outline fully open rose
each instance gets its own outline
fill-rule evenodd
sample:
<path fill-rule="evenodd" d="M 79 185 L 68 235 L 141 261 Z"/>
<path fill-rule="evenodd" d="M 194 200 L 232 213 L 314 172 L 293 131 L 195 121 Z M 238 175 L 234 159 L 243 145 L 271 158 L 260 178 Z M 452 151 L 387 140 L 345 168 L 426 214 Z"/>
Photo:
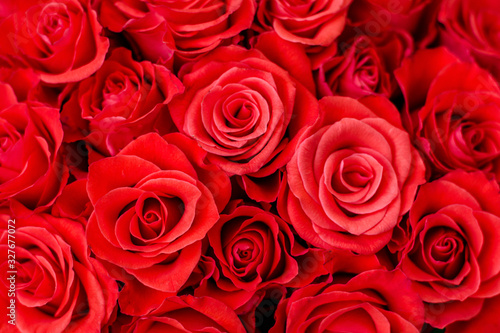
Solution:
<path fill-rule="evenodd" d="M 327 249 L 338 248 L 347 249 L 364 254 L 374 253 L 382 248 L 391 238 L 392 230 L 403 214 L 408 211 L 412 203 L 418 186 L 424 182 L 424 168 L 422 160 L 411 144 L 408 134 L 402 130 L 397 112 L 387 100 L 380 97 L 365 98 L 361 103 L 353 99 L 338 97 L 327 97 L 320 101 L 323 119 L 304 137 L 287 168 L 287 175 L 289 190 L 282 197 L 282 214 L 287 216 L 301 237 L 315 245 Z"/>
<path fill-rule="evenodd" d="M 456 171 L 448 174 L 440 179 L 422 186 L 411 210 L 409 220 L 412 230 L 412 237 L 402 252 L 401 268 L 410 279 L 414 281 L 415 289 L 426 304 L 426 321 L 437 327 L 442 328 L 451 323 L 460 320 L 468 320 L 479 314 L 485 300 L 500 293 L 500 196 L 498 186 L 495 181 L 488 181 L 483 174 L 478 172 L 469 174 L 462 171 Z"/>
<path fill-rule="evenodd" d="M 198 61 L 184 66 L 178 75 L 186 88 L 186 92 L 172 100 L 170 106 L 173 119 L 180 131 L 197 140 L 199 145 L 208 152 L 209 160 L 231 175 L 253 174 L 257 176 L 267 176 L 286 164 L 290 158 L 301 133 L 317 119 L 317 103 L 312 94 L 292 76 L 257 50 L 247 50 L 240 47 L 233 47 L 220 48 Z M 275 37 L 272 41 L 285 50 L 289 50 L 288 46 Z M 297 61 L 294 65 L 303 66 Z M 297 60 L 301 59 L 299 53 Z"/>
<path fill-rule="evenodd" d="M 0 53 L 20 59 L 39 73 L 42 81 L 49 83 L 57 83 L 74 82 L 86 78 L 96 71 L 102 64 L 109 46 L 109 42 L 107 38 L 101 36 L 102 27 L 97 20 L 96 13 L 90 8 L 90 0 L 72 0 L 57 2 L 46 0 L 28 0 L 24 1 L 10 1 L 2 2 L 0 11 L 10 13 L 6 18 L 0 18 L 0 30 L 4 33 L 0 34 Z"/>
<path fill-rule="evenodd" d="M 230 186 L 227 176 L 213 165 L 207 165 L 203 163 L 204 153 L 191 140 L 179 134 L 173 134 L 164 139 L 156 134 L 149 134 L 139 138 L 122 150 L 117 156 L 103 159 L 92 164 L 89 171 L 88 191 L 94 210 L 87 227 L 87 237 L 92 251 L 100 258 L 115 266 L 114 272 L 126 283 L 140 284 L 132 294 L 144 289 L 143 293 L 168 292 L 177 292 L 188 279 L 200 259 L 202 248 L 201 240 L 205 237 L 208 231 L 217 221 L 219 214 L 227 202 L 230 191 Z M 132 280 L 124 279 L 121 269 L 134 278 Z M 143 298 L 144 303 L 154 302 L 153 298 Z M 130 299 L 122 302 L 131 303 Z"/>
<path fill-rule="evenodd" d="M 2 306 L 0 332 L 180 333 L 413 332 L 500 332 L 500 7 L 499 0 L 0 0 L 0 226 L 0 249 L 8 259 L 0 262 L 0 287 Z"/>

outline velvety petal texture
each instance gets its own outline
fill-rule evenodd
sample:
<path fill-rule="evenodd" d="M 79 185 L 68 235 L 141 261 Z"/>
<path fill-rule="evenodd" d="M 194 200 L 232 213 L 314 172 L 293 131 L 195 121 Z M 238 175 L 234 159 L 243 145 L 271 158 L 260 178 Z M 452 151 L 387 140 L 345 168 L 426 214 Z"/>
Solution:
<path fill-rule="evenodd" d="M 68 169 L 60 151 L 63 137 L 63 133 L 58 110 L 54 108 L 32 103 L 13 103 L 0 110 L 0 203 L 19 203 L 23 206 L 38 212 L 47 209 L 61 192 L 68 179 Z"/>
<path fill-rule="evenodd" d="M 186 88 L 185 93 L 174 98 L 170 104 L 172 118 L 180 131 L 193 138 L 208 154 L 209 161 L 218 166 L 230 175 L 251 175 L 259 178 L 269 176 L 288 162 L 302 133 L 316 121 L 318 115 L 317 102 L 312 94 L 295 78 L 289 75 L 285 70 L 269 60 L 258 50 L 247 50 L 240 47 L 233 46 L 218 49 L 197 62 L 185 65 L 178 75 Z M 272 40 L 278 45 L 289 46 L 275 35 Z M 304 64 L 295 63 L 298 67 Z"/>
<path fill-rule="evenodd" d="M 224 208 L 228 197 L 220 194 L 216 202 L 213 193 L 230 193 L 229 181 L 222 171 L 200 163 L 196 159 L 196 147 L 191 146 L 195 151 L 184 154 L 183 149 L 190 146 L 189 139 L 180 135 L 171 135 L 173 141 L 181 144 L 169 143 L 169 136 L 163 138 L 156 134 L 149 134 L 139 138 L 124 148 L 117 156 L 103 159 L 92 164 L 90 168 L 87 189 L 94 208 L 87 227 L 87 237 L 93 252 L 100 258 L 124 270 L 145 287 L 161 292 L 176 292 L 183 286 L 196 266 L 201 256 L 201 241 L 219 218 L 219 211 Z M 205 183 L 212 182 L 210 189 L 201 182 L 200 178 L 204 179 Z M 132 300 L 120 299 L 120 303 Z M 103 178 L 108 180 L 102 183 Z"/>
<path fill-rule="evenodd" d="M 500 0 L 0 0 L 0 259 L 1 332 L 33 333 L 201 333 L 464 332 L 500 332 L 500 123 Z"/>
<path fill-rule="evenodd" d="M 20 332 L 34 331 L 45 332 L 57 331 L 64 332 L 92 331 L 97 332 L 116 316 L 115 309 L 118 292 L 118 287 L 116 282 L 96 259 L 89 256 L 83 225 L 75 221 L 63 218 L 55 218 L 47 214 L 35 215 L 28 218 L 12 218 L 4 212 L 0 213 L 2 226 L 1 236 L 2 262 L 1 267 L 3 272 L 10 271 L 12 276 L 12 267 L 15 267 L 16 325 Z M 8 296 L 10 284 L 2 283 L 0 287 L 2 291 L 2 306 L 10 305 Z M 7 225 L 15 226 L 15 242 L 7 242 L 12 239 L 12 228 Z M 12 250 L 16 259 L 8 258 L 8 248 Z M 10 331 L 7 325 L 6 321 L 2 325 L 2 331 Z M 7 245 L 15 244 L 14 250 Z"/>
<path fill-rule="evenodd" d="M 8 2 L 3 9 L 11 14 L 0 22 L 0 26 L 3 33 L 0 37 L 0 53 L 15 57 L 20 57 L 31 67 L 39 73 L 42 81 L 53 84 L 79 81 L 92 75 L 102 64 L 109 47 L 109 40 L 101 35 L 102 27 L 97 20 L 97 15 L 91 7 L 90 0 L 75 0 L 59 2 L 55 2 L 48 0 L 30 0 L 21 2 Z"/>
<path fill-rule="evenodd" d="M 448 174 L 440 179 L 422 186 L 411 210 L 409 220 L 412 230 L 412 234 L 407 246 L 402 250 L 400 267 L 414 283 L 414 288 L 426 304 L 426 321 L 437 327 L 442 328 L 458 320 L 468 320 L 480 313 L 483 305 L 489 298 L 500 294 L 500 263 L 498 259 L 500 252 L 500 235 L 498 227 L 500 223 L 500 197 L 497 182 L 489 181 L 481 172 L 471 173 L 456 171 Z"/>
<path fill-rule="evenodd" d="M 330 331 L 371 332 L 392 332 L 396 331 L 413 332 L 420 332 L 423 325 L 424 315 L 423 305 L 417 294 L 410 287 L 410 282 L 401 271 L 369 270 L 354 277 L 346 283 L 323 283 L 308 286 L 298 290 L 289 298 L 280 304 L 276 314 L 276 325 L 269 331 L 273 333 L 284 332 L 326 332 Z"/>
<path fill-rule="evenodd" d="M 374 253 L 382 248 L 391 238 L 392 230 L 410 207 L 418 186 L 424 182 L 424 166 L 420 157 L 411 144 L 408 135 L 398 122 L 396 111 L 387 100 L 377 97 L 364 99 L 365 105 L 353 99 L 338 97 L 326 97 L 319 102 L 323 117 L 301 142 L 287 168 L 287 180 L 290 191 L 280 199 L 285 201 L 281 207 L 301 237 L 315 245 L 327 249 L 341 248 L 364 254 Z"/>

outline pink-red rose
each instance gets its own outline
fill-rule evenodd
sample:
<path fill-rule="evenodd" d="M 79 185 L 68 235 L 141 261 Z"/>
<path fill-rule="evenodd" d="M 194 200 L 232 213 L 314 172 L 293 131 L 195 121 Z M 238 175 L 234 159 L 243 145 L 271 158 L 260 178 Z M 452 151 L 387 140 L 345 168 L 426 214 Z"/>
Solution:
<path fill-rule="evenodd" d="M 162 58 L 167 61 L 171 52 L 175 53 L 177 66 L 187 61 L 195 59 L 221 45 L 227 45 L 232 43 L 231 39 L 235 37 L 242 31 L 251 27 L 256 7 L 255 0 L 217 0 L 208 2 L 196 0 L 181 1 L 169 0 L 125 1 L 121 0 L 103 0 L 99 10 L 104 25 L 116 32 L 125 31 L 127 35 L 138 47 L 141 53 L 150 58 Z"/>
<path fill-rule="evenodd" d="M 244 175 L 249 174 L 259 177 L 268 176 L 287 163 L 293 153 L 300 134 L 317 119 L 317 101 L 310 92 L 285 70 L 272 62 L 256 49 L 248 50 L 235 46 L 219 48 L 196 62 L 185 65 L 180 72 L 179 76 L 186 88 L 185 93 L 174 98 L 170 105 L 172 118 L 180 131 L 195 139 L 202 148 L 208 152 L 208 160 L 231 175 Z M 272 53 L 278 53 L 281 45 L 286 50 L 291 50 L 282 44 L 275 44 L 279 47 Z M 291 61 L 299 61 L 304 54 L 300 54 Z M 280 43 L 278 39 L 273 39 L 276 43 Z M 301 62 L 296 66 L 304 66 Z"/>
<path fill-rule="evenodd" d="M 424 165 L 416 150 L 411 144 L 409 136 L 401 127 L 398 112 L 387 99 L 373 96 L 359 101 L 344 97 L 326 97 L 321 100 L 322 119 L 304 136 L 287 168 L 287 177 L 289 188 L 280 198 L 285 202 L 281 205 L 282 215 L 293 224 L 294 228 L 302 238 L 316 246 L 327 249 L 340 248 L 363 254 L 375 253 L 389 242 L 393 229 L 404 214 L 409 210 L 414 198 L 418 185 L 424 183 Z"/>
<path fill-rule="evenodd" d="M 286 0 L 260 0 L 256 16 L 259 24 L 267 30 L 274 30 L 279 36 L 285 40 L 310 46 L 330 46 L 340 34 L 345 24 L 348 7 L 352 0 L 301 1 L 301 2 Z"/>
<path fill-rule="evenodd" d="M 322 283 L 308 286 L 294 291 L 290 297 L 279 304 L 276 314 L 276 324 L 270 331 L 271 333 L 294 332 L 385 332 L 408 332 L 419 333 L 423 325 L 424 313 L 422 302 L 416 293 L 410 289 L 410 282 L 400 271 L 368 270 L 357 275 L 345 283 Z"/>
<path fill-rule="evenodd" d="M 274 284 L 297 287 L 313 281 L 317 276 L 328 273 L 323 269 L 324 259 L 317 250 L 308 250 L 295 241 L 294 236 L 288 224 L 278 216 L 257 206 L 250 205 L 237 201 L 228 204 L 228 208 L 208 234 L 209 240 L 217 266 L 217 271 L 212 275 L 213 281 L 209 280 L 204 283 L 195 291 L 195 295 L 201 295 L 206 294 L 223 301 L 234 309 L 241 307 L 253 297 L 256 292 Z M 314 261 L 314 269 L 304 270 L 303 261 Z"/>
<path fill-rule="evenodd" d="M 83 225 L 70 219 L 56 218 L 46 214 L 33 215 L 26 219 L 12 217 L 3 211 L 0 215 L 1 229 L 0 233 L 2 260 L 0 267 L 2 271 L 2 281 L 0 285 L 2 305 L 4 309 L 8 306 L 13 297 L 8 297 L 9 288 L 15 290 L 15 327 L 21 332 L 98 332 L 113 318 L 118 292 L 118 286 L 101 264 L 94 258 L 90 258 Z M 14 332 L 14 327 L 3 320 L 0 327 L 2 332 Z M 8 271 L 16 271 L 14 279 L 5 279 Z"/>
<path fill-rule="evenodd" d="M 166 104 L 177 94 L 183 92 L 183 87 L 179 80 L 167 69 L 163 66 L 154 64 L 148 61 L 137 62 L 133 60 L 131 52 L 123 48 L 119 48 L 114 50 L 108 58 L 94 75 L 78 83 L 73 89 L 68 101 L 63 105 L 61 117 L 65 128 L 65 141 L 86 140 L 93 149 L 106 156 L 115 155 L 125 146 L 139 136 L 156 130 L 164 134 L 172 131 L 175 127 L 170 117 Z"/>
<path fill-rule="evenodd" d="M 235 313 L 225 304 L 209 297 L 175 296 L 166 299 L 160 307 L 144 316 L 119 319 L 113 328 L 113 332 L 120 333 L 137 333 L 160 332 L 200 332 L 223 333 L 246 333 L 245 329 Z"/>
<path fill-rule="evenodd" d="M 60 149 L 63 137 L 63 132 L 59 117 L 59 111 L 54 108 L 35 104 L 17 103 L 13 91 L 10 86 L 0 83 L 0 89 L 3 93 L 0 103 L 0 202 L 10 201 L 20 203 L 31 210 L 40 211 L 49 207 L 60 193 L 68 178 L 68 170 L 60 153 Z"/>

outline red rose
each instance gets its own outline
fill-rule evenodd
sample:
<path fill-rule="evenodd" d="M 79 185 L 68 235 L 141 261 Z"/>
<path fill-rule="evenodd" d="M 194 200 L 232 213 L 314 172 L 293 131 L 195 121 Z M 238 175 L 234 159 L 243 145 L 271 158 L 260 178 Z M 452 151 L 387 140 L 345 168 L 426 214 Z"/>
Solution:
<path fill-rule="evenodd" d="M 219 48 L 196 62 L 185 65 L 178 75 L 187 89 L 183 94 L 174 98 L 170 105 L 172 117 L 180 131 L 195 139 L 202 148 L 207 151 L 209 161 L 232 175 L 244 175 L 249 174 L 256 177 L 268 176 L 287 163 L 293 153 L 300 134 L 317 119 L 317 101 L 309 91 L 283 69 L 269 60 L 258 49 L 248 50 L 235 46 Z M 277 39 L 273 39 L 277 44 L 277 49 L 291 50 Z M 294 58 L 300 60 L 304 54 L 300 54 Z M 303 66 L 302 62 L 295 66 Z"/>
<path fill-rule="evenodd" d="M 347 13 L 347 9 L 352 0 L 343 0 L 309 1 L 298 2 L 287 0 L 260 0 L 256 17 L 261 26 L 265 29 L 275 31 L 279 36 L 285 40 L 310 46 L 330 46 L 341 33 L 345 23 Z"/>
<path fill-rule="evenodd" d="M 319 95 L 324 96 L 341 95 L 356 98 L 373 94 L 379 94 L 389 98 L 393 97 L 398 88 L 397 83 L 393 75 L 393 71 L 400 66 L 402 60 L 412 52 L 412 39 L 406 32 L 395 30 L 390 30 L 371 38 L 365 35 L 357 35 L 353 37 L 343 39 L 338 42 L 339 53 L 325 61 L 318 69 L 316 79 Z"/>
<path fill-rule="evenodd" d="M 480 170 L 493 173 L 500 182 L 500 89 L 492 77 L 485 71 L 473 64 L 461 63 L 443 48 L 421 51 L 403 62 L 403 66 L 396 72 L 406 98 L 408 113 L 407 123 L 416 137 L 416 143 L 425 154 L 428 161 L 432 166 L 433 176 L 438 176 L 455 169 L 470 171 Z"/>
<path fill-rule="evenodd" d="M 320 108 L 323 112 L 321 121 L 304 136 L 287 168 L 289 190 L 279 198 L 287 203 L 281 205 L 282 215 L 291 222 L 300 236 L 312 244 L 325 249 L 341 248 L 364 254 L 375 253 L 389 242 L 393 229 L 400 219 L 409 209 L 413 201 L 418 185 L 424 183 L 424 168 L 422 160 L 410 143 L 409 136 L 401 127 L 398 112 L 388 100 L 374 96 L 363 99 L 361 103 L 353 99 L 340 97 L 325 97 L 320 102 Z"/>
<path fill-rule="evenodd" d="M 243 30 L 250 28 L 255 14 L 256 5 L 254 0 L 216 0 L 208 2 L 192 0 L 186 1 L 166 0 L 148 0 L 150 7 L 159 14 L 165 18 L 168 26 L 168 33 L 164 38 L 165 43 L 175 52 L 181 62 L 194 59 L 214 49 L 224 43 L 230 42 L 230 39 L 236 36 Z"/>
<path fill-rule="evenodd" d="M 410 240 L 402 251 L 401 269 L 414 283 L 414 288 L 426 304 L 426 321 L 435 327 L 442 328 L 456 321 L 470 319 L 479 314 L 482 305 L 485 300 L 500 293 L 500 197 L 498 185 L 493 181 L 488 181 L 483 172 L 467 173 L 460 171 L 454 171 L 435 181 L 422 186 L 410 211 L 409 220 L 412 232 Z"/>
<path fill-rule="evenodd" d="M 447 47 L 463 60 L 468 61 L 474 60 L 482 67 L 486 69 L 500 81 L 500 38 L 498 37 L 500 33 L 500 7 L 498 2 L 489 0 L 472 1 L 470 0 L 456 1 L 444 0 L 441 5 L 438 17 L 441 27 L 441 43 Z"/>
<path fill-rule="evenodd" d="M 65 127 L 65 141 L 72 141 L 84 139 L 89 143 L 91 147 L 106 156 L 114 155 L 135 138 L 152 131 L 158 127 L 161 133 L 171 132 L 174 126 L 168 114 L 167 104 L 173 96 L 183 91 L 182 84 L 169 70 L 162 66 L 153 64 L 147 61 L 137 62 L 133 60 L 131 52 L 123 48 L 119 48 L 114 50 L 95 74 L 79 83 L 74 89 L 68 101 L 63 105 L 61 117 Z"/>
<path fill-rule="evenodd" d="M 149 6 L 146 1 L 138 0 L 127 1 L 119 0 L 100 0 L 98 8 L 99 20 L 104 27 L 116 33 L 122 33 L 130 42 L 135 54 L 139 54 L 145 59 L 155 62 L 161 59 L 168 62 L 171 67 L 172 64 L 174 50 L 170 48 L 167 44 L 163 42 L 163 38 L 167 31 L 167 25 L 166 20 Z"/>
<path fill-rule="evenodd" d="M 103 0 L 100 9 L 100 13 L 104 25 L 116 32 L 125 31 L 127 35 L 138 46 L 142 53 L 151 58 L 160 56 L 167 60 L 169 56 L 169 50 L 175 52 L 179 65 L 189 60 L 193 60 L 223 44 L 227 44 L 242 31 L 250 27 L 253 20 L 256 5 L 254 0 L 219 0 L 208 2 L 188 0 L 190 1 L 155 0 L 139 1 Z"/>
<path fill-rule="evenodd" d="M 0 89 L 7 87 L 0 103 L 0 203 L 10 199 L 14 205 L 17 201 L 31 210 L 40 211 L 49 207 L 60 193 L 68 178 L 68 170 L 60 153 L 60 149 L 63 133 L 59 118 L 59 111 L 54 108 L 39 105 L 22 103 L 16 103 L 14 94 L 10 87 L 0 83 Z"/>
<path fill-rule="evenodd" d="M 105 158 L 90 165 L 87 190 L 94 209 L 87 226 L 87 238 L 92 251 L 100 258 L 108 262 L 113 275 L 125 282 L 127 289 L 127 299 L 119 299 L 125 313 L 124 306 L 131 306 L 137 309 L 151 308 L 150 304 L 163 297 L 154 298 L 156 293 L 170 293 L 179 291 L 198 264 L 202 250 L 201 241 L 216 222 L 230 195 L 230 184 L 226 175 L 216 167 L 204 163 L 205 154 L 194 142 L 179 134 L 170 134 L 164 139 L 153 133 L 139 137 L 126 147 L 115 157 Z M 136 287 L 130 289 L 127 283 Z M 153 296 L 144 297 L 148 293 Z"/>
<path fill-rule="evenodd" d="M 226 333 L 244 333 L 246 332 L 243 326 L 233 310 L 223 303 L 214 299 L 208 297 L 174 296 L 166 299 L 159 308 L 144 316 L 119 319 L 113 328 L 113 332 L 122 333 L 145 333 L 154 331 L 163 332 L 197 332 Z"/>
<path fill-rule="evenodd" d="M 292 332 L 411 332 L 419 333 L 423 325 L 424 314 L 422 302 L 416 293 L 410 289 L 410 282 L 400 271 L 368 270 L 357 275 L 344 284 L 340 283 L 324 283 L 308 286 L 294 291 L 290 298 L 280 303 L 276 313 L 276 324 L 270 331 L 271 333 Z"/>
<path fill-rule="evenodd" d="M 327 273 L 322 267 L 321 254 L 316 251 L 309 251 L 294 240 L 294 235 L 286 222 L 277 216 L 259 207 L 248 205 L 241 202 L 231 202 L 228 207 L 215 226 L 209 231 L 208 236 L 217 266 L 217 270 L 213 275 L 214 282 L 208 281 L 195 291 L 195 295 L 208 295 L 223 301 L 234 309 L 241 307 L 253 297 L 256 292 L 272 284 L 295 286 L 308 284 L 318 276 Z M 308 271 L 307 278 L 301 266 L 302 261 L 316 259 L 315 265 L 316 269 Z M 297 282 L 300 272 L 302 281 Z"/>
<path fill-rule="evenodd" d="M 8 292 L 11 280 L 6 279 L 6 272 L 15 270 L 15 314 L 16 328 L 21 332 L 98 332 L 112 319 L 118 293 L 118 286 L 101 264 L 95 259 L 90 257 L 82 225 L 69 219 L 55 218 L 46 214 L 31 216 L 27 219 L 9 217 L 4 211 L 0 216 L 1 228 L 0 239 L 0 248 L 4 260 L 1 261 L 2 279 L 0 285 L 3 310 L 9 305 Z M 15 244 L 15 248 L 8 254 L 14 254 L 9 260 L 15 257 L 15 269 L 10 266 L 11 261 L 7 261 L 8 244 Z M 0 330 L 4 332 L 12 332 L 12 326 L 3 319 Z M 10 218 L 16 222 L 8 222 Z M 9 230 L 15 230 L 14 234 Z"/>
<path fill-rule="evenodd" d="M 60 2 L 55 2 L 48 0 L 27 0 L 25 1 L 10 1 L 0 6 L 2 11 L 12 13 L 7 18 L 0 20 L 0 30 L 4 33 L 0 34 L 0 54 L 4 54 L 14 57 L 19 57 L 38 72 L 42 81 L 49 83 L 62 83 L 79 81 L 93 74 L 102 64 L 109 46 L 108 39 L 100 36 L 102 28 L 98 22 L 95 13 L 90 7 L 89 0 L 68 0 Z"/>

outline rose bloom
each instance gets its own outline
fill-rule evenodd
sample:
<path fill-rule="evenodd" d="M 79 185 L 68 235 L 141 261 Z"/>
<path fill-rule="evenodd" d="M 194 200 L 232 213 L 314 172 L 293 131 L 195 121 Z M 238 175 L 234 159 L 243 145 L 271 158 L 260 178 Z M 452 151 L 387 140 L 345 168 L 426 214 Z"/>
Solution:
<path fill-rule="evenodd" d="M 19 203 L 32 210 L 41 211 L 48 208 L 60 193 L 68 178 L 68 170 L 61 155 L 60 150 L 63 137 L 63 133 L 59 117 L 59 110 L 49 107 L 32 103 L 17 103 L 13 90 L 10 86 L 0 83 L 0 88 L 3 92 L 0 104 L 0 204 L 9 200 L 13 206 Z"/>
<path fill-rule="evenodd" d="M 245 333 L 246 331 L 236 314 L 225 304 L 209 297 L 195 297 L 188 295 L 184 296 L 175 296 L 166 298 L 161 306 L 146 315 L 137 317 L 127 317 L 119 318 L 113 327 L 113 332 L 120 333 L 174 332 L 196 332 L 231 333 Z"/>
<path fill-rule="evenodd" d="M 317 276 L 328 273 L 323 269 L 323 260 L 319 251 L 306 249 L 294 240 L 294 236 L 288 224 L 276 215 L 259 207 L 238 200 L 230 203 L 214 227 L 209 231 L 208 236 L 217 267 L 216 271 L 212 276 L 212 280 L 208 280 L 195 290 L 195 295 L 208 295 L 222 301 L 234 309 L 238 309 L 256 296 L 256 292 L 274 284 L 297 287 L 312 282 Z M 303 273 L 303 261 L 314 261 L 314 268 Z"/>
<path fill-rule="evenodd" d="M 147 61 L 137 62 L 133 60 L 131 52 L 124 48 L 117 48 L 94 75 L 82 81 L 70 89 L 70 96 L 68 101 L 63 104 L 61 118 L 65 128 L 65 141 L 70 142 L 85 139 L 94 150 L 105 156 L 115 155 L 121 149 L 135 138 L 143 134 L 157 130 L 163 134 L 171 132 L 175 127 L 171 119 L 166 105 L 173 96 L 183 91 L 183 87 L 179 80 L 166 68 Z"/>
<path fill-rule="evenodd" d="M 346 19 L 347 9 L 352 0 L 304 1 L 300 2 L 285 0 L 260 0 L 256 17 L 260 25 L 266 30 L 274 30 L 279 36 L 285 40 L 310 46 L 330 46 L 343 30 Z"/>
<path fill-rule="evenodd" d="M 413 57 L 404 61 L 402 67 L 395 72 L 401 85 L 406 101 L 407 114 L 406 125 L 415 136 L 415 142 L 427 157 L 427 161 L 432 167 L 432 176 L 436 177 L 456 169 L 471 171 L 480 170 L 491 173 L 500 181 L 500 89 L 495 81 L 489 74 L 474 64 L 460 62 L 444 48 L 419 51 Z"/>
<path fill-rule="evenodd" d="M 126 284 L 127 294 L 120 294 L 120 307 L 130 306 L 140 309 L 152 309 L 157 301 L 164 298 L 162 293 L 176 293 L 184 285 L 199 262 L 202 251 L 201 241 L 219 218 L 219 213 L 228 201 L 231 190 L 228 177 L 215 166 L 205 164 L 205 154 L 193 141 L 178 133 L 169 135 L 164 138 L 153 132 L 138 138 L 128 145 L 117 156 L 102 159 L 90 165 L 87 189 L 94 210 L 87 225 L 87 237 L 89 245 L 96 256 L 106 261 L 109 271 Z"/>
<path fill-rule="evenodd" d="M 468 173 L 461 171 L 454 171 L 435 181 L 422 186 L 409 214 L 409 223 L 411 227 L 411 238 L 402 251 L 400 266 L 403 271 L 414 283 L 414 288 L 420 295 L 426 306 L 426 321 L 435 327 L 442 328 L 456 321 L 470 319 L 478 315 L 485 300 L 500 293 L 500 233 L 498 229 L 500 222 L 500 197 L 498 185 L 493 181 L 489 181 L 482 172 Z"/>
<path fill-rule="evenodd" d="M 398 86 L 393 74 L 394 69 L 400 67 L 402 60 L 412 53 L 412 39 L 406 32 L 398 30 L 389 30 L 371 38 L 366 35 L 358 35 L 340 38 L 338 42 L 339 53 L 328 59 L 319 67 L 316 76 L 316 80 L 319 96 L 341 95 L 356 98 L 372 94 L 379 94 L 391 99 L 398 90 Z"/>
<path fill-rule="evenodd" d="M 49 83 L 62 83 L 79 81 L 93 74 L 102 64 L 109 46 L 109 40 L 101 35 L 102 26 L 97 21 L 96 13 L 90 8 L 90 0 L 71 0 L 60 2 L 56 2 L 48 0 L 27 0 L 25 1 L 12 1 L 2 2 L 0 12 L 7 12 L 12 14 L 0 20 L 0 30 L 4 33 L 0 34 L 0 53 L 20 59 L 39 73 L 42 81 Z"/>
<path fill-rule="evenodd" d="M 440 40 L 442 44 L 446 46 L 462 59 L 466 61 L 474 61 L 494 75 L 498 82 L 500 80 L 500 26 L 499 22 L 500 18 L 500 6 L 499 2 L 492 0 L 481 0 L 477 1 L 467 0 L 460 1 L 444 0 L 441 5 L 438 17 L 440 23 L 442 24 Z"/>
<path fill-rule="evenodd" d="M 384 98 L 372 95 L 359 101 L 344 97 L 326 97 L 319 101 L 323 118 L 304 136 L 287 168 L 287 177 L 289 189 L 280 196 L 281 216 L 292 223 L 298 234 L 307 241 L 316 246 L 327 249 L 341 248 L 364 254 L 375 253 L 389 242 L 394 227 L 411 206 L 418 186 L 425 182 L 423 162 L 400 123 L 399 114 L 393 105 Z"/>
<path fill-rule="evenodd" d="M 400 271 L 368 270 L 357 275 L 345 283 L 333 283 L 329 282 L 310 285 L 294 291 L 290 297 L 279 304 L 275 315 L 276 323 L 269 333 L 294 332 L 402 332 L 420 332 L 424 322 L 424 312 L 422 302 L 418 296 L 410 287 L 410 282 Z"/>
<path fill-rule="evenodd" d="M 99 18 L 99 22 L 106 28 L 113 32 L 123 34 L 129 42 L 134 54 L 139 55 L 146 60 L 154 62 L 161 61 L 166 62 L 171 69 L 173 61 L 173 56 L 174 50 L 169 47 L 162 39 L 167 32 L 167 25 L 166 20 L 147 4 L 147 1 L 137 0 L 130 1 L 112 0 L 100 0 L 97 5 Z"/>
<path fill-rule="evenodd" d="M 230 175 L 251 175 L 257 177 L 267 177 L 286 164 L 293 153 L 300 134 L 317 119 L 317 101 L 309 91 L 285 70 L 269 60 L 263 53 L 256 49 L 248 50 L 236 46 L 220 47 L 198 61 L 185 65 L 178 74 L 186 88 L 183 94 L 174 98 L 169 106 L 171 110 L 172 118 L 180 131 L 193 138 L 208 154 L 209 162 L 219 166 Z M 285 42 L 279 40 L 276 36 L 266 35 L 266 41 L 275 43 L 272 54 L 293 49 Z M 304 68 L 300 61 L 306 54 L 298 54 L 294 59 L 295 65 Z"/>
<path fill-rule="evenodd" d="M 193 0 L 186 1 L 166 0 L 129 1 L 117 0 L 103 0 L 100 11 L 103 18 L 104 25 L 117 32 L 123 30 L 127 32 L 133 39 L 139 43 L 142 49 L 149 53 L 158 53 L 157 48 L 163 51 L 159 53 L 167 54 L 163 48 L 166 46 L 175 52 L 179 64 L 195 59 L 223 44 L 231 43 L 231 39 L 236 36 L 242 31 L 250 27 L 254 16 L 256 5 L 254 0 L 217 0 L 208 2 Z M 163 32 L 163 45 L 159 44 L 158 36 Z M 146 40 L 151 41 L 153 44 L 146 44 Z"/>
<path fill-rule="evenodd" d="M 8 244 L 15 240 L 15 248 L 9 254 L 15 253 L 15 269 L 16 273 L 15 286 L 15 316 L 17 332 L 98 332 L 115 316 L 114 311 L 118 294 L 118 286 L 101 264 L 89 255 L 84 229 L 80 223 L 64 218 L 56 218 L 46 214 L 33 215 L 26 219 L 12 217 L 11 212 L 0 212 L 1 229 L 0 233 L 2 257 L 1 269 L 4 273 L 13 270 L 7 262 Z M 8 295 L 11 282 L 3 277 L 0 287 L 2 306 L 5 310 L 11 299 Z M 5 317 L 0 326 L 1 332 L 13 332 L 12 327 Z M 9 224 L 15 227 L 15 234 L 9 233 L 8 219 L 16 220 Z M 15 239 L 8 237 L 14 235 Z"/>

